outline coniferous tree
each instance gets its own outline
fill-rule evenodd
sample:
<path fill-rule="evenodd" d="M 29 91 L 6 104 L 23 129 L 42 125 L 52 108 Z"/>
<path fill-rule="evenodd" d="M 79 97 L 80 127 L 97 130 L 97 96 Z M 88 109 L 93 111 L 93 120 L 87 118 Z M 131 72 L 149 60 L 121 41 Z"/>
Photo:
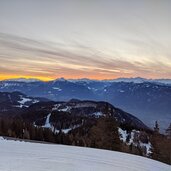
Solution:
<path fill-rule="evenodd" d="M 171 138 L 171 122 L 169 126 L 166 130 L 166 135 L 170 140 Z"/>
<path fill-rule="evenodd" d="M 154 132 L 158 134 L 159 132 L 159 125 L 157 121 L 156 120 L 154 128 Z"/>

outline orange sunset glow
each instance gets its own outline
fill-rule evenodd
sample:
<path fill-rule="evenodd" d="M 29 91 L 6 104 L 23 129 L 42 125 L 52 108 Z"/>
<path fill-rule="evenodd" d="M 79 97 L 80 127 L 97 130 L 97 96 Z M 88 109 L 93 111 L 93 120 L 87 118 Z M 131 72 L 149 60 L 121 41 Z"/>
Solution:
<path fill-rule="evenodd" d="M 148 1 L 133 1 L 124 3 L 119 1 L 100 2 L 96 1 L 90 3 L 81 1 L 69 2 L 58 1 L 44 2 L 39 6 L 41 2 L 37 1 L 23 2 L 18 3 L 3 1 L 0 6 L 0 80 L 12 78 L 36 78 L 46 81 L 62 77 L 67 78 L 113 79 L 120 77 L 134 77 L 157 78 L 171 78 L 171 58 L 170 54 L 171 44 L 171 36 L 170 32 L 171 26 L 171 15 L 169 7 L 170 2 L 166 0 L 164 4 L 160 1 L 155 2 L 155 9 L 153 3 Z"/>

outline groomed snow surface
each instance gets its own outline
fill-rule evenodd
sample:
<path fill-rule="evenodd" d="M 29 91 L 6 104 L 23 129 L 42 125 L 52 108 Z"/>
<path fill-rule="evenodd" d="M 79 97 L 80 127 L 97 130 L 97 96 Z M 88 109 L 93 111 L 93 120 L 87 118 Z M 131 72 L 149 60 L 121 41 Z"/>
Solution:
<path fill-rule="evenodd" d="M 149 159 L 138 156 L 117 152 L 87 148 L 60 145 L 46 144 L 35 143 L 14 141 L 10 140 L 5 140 L 2 138 L 0 138 L 0 171 L 171 171 L 171 166 Z"/>

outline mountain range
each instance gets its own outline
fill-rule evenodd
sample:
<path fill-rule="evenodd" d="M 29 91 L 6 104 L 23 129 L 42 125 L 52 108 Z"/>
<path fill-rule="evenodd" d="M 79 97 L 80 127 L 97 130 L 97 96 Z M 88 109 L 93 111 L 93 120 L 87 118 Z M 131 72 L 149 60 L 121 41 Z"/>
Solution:
<path fill-rule="evenodd" d="M 20 92 L 34 98 L 39 97 L 50 100 L 55 101 L 68 101 L 72 99 L 86 100 L 105 101 L 110 103 L 118 108 L 120 108 L 134 115 L 139 118 L 150 127 L 153 127 L 155 121 L 158 120 L 160 127 L 162 131 L 168 126 L 171 121 L 171 80 L 167 79 L 158 79 L 156 80 L 140 78 L 121 78 L 113 80 L 102 80 L 78 79 L 67 79 L 62 78 L 55 80 L 46 82 L 38 80 L 32 79 L 25 79 L 5 80 L 0 82 L 0 92 Z"/>

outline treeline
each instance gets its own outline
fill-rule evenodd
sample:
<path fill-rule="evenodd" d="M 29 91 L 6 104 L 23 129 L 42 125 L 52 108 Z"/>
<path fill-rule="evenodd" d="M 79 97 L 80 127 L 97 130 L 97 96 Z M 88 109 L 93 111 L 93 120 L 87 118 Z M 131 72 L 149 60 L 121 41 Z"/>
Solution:
<path fill-rule="evenodd" d="M 7 136 L 16 138 L 33 140 L 50 142 L 60 144 L 71 145 L 96 148 L 112 150 L 125 152 L 139 155 L 143 155 L 142 149 L 139 147 L 134 147 L 132 144 L 130 147 L 125 145 L 125 144 L 120 140 L 118 130 L 118 125 L 115 121 L 115 119 L 108 117 L 95 118 L 91 117 L 93 118 L 84 118 L 84 120 L 83 124 L 79 127 L 74 129 L 66 134 L 61 130 L 58 131 L 58 134 L 55 130 L 54 133 L 51 129 L 39 127 L 32 124 L 28 122 L 26 122 L 20 119 L 1 119 L 0 122 L 0 135 L 3 136 Z"/>
<path fill-rule="evenodd" d="M 45 128 L 39 127 L 35 127 L 33 124 L 25 122 L 19 119 L 0 119 L 0 135 L 3 136 L 7 136 L 16 138 L 25 139 L 41 141 L 53 142 L 57 142 L 56 139 L 56 135 L 50 130 Z"/>
<path fill-rule="evenodd" d="M 3 136 L 7 136 L 16 138 L 33 140 L 50 142 L 55 143 L 68 145 L 72 145 L 90 147 L 107 149 L 120 151 L 121 147 L 121 144 L 118 133 L 117 126 L 114 121 L 108 118 L 94 119 L 93 118 L 89 119 L 87 118 L 82 126 L 71 131 L 67 134 L 63 133 L 63 131 L 59 129 L 58 134 L 55 130 L 54 132 L 50 129 L 37 126 L 34 126 L 32 123 L 26 122 L 20 119 L 0 119 L 0 135 Z"/>

